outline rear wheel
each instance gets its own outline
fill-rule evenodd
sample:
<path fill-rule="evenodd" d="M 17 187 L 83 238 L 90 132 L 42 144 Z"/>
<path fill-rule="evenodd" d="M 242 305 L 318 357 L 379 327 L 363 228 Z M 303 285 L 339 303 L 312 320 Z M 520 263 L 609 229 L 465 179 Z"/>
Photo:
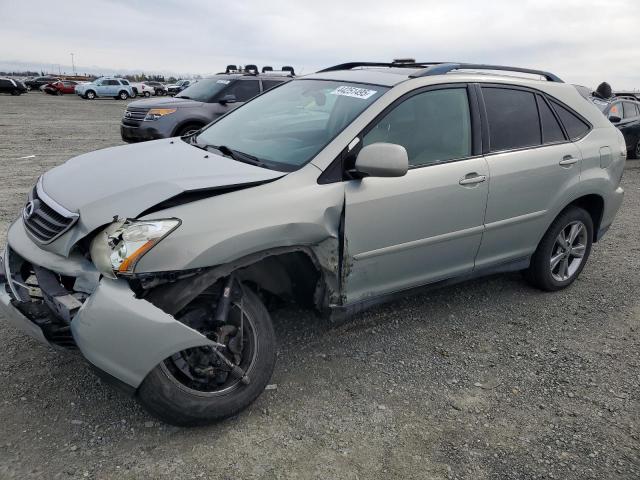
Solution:
<path fill-rule="evenodd" d="M 224 323 L 216 323 L 213 317 L 215 310 L 205 301 L 196 302 L 179 320 L 199 331 L 217 343 L 225 346 L 192 348 L 178 352 L 162 362 L 146 377 L 138 391 L 138 400 L 146 410 L 167 423 L 183 426 L 203 425 L 224 419 L 239 413 L 257 398 L 270 380 L 276 361 L 275 335 L 269 314 L 257 295 L 244 287 L 241 299 L 232 301 L 227 319 Z M 229 364 L 220 355 L 241 369 L 245 376 L 233 373 Z"/>
<path fill-rule="evenodd" d="M 145 91 L 144 93 L 144 97 L 150 97 L 151 95 L 152 94 L 148 91 Z"/>
<path fill-rule="evenodd" d="M 11 95 L 15 96 L 19 96 L 21 93 L 20 91 L 16 90 L 12 90 L 11 93 Z"/>
<path fill-rule="evenodd" d="M 85 93 L 85 98 L 91 100 L 95 99 L 96 98 L 96 94 L 94 91 L 90 90 Z"/>
<path fill-rule="evenodd" d="M 531 265 L 525 274 L 527 278 L 534 286 L 547 291 L 556 291 L 567 287 L 577 278 L 587 262 L 591 250 L 593 235 L 593 224 L 591 216 L 584 209 L 576 207 L 570 207 L 559 215 L 549 228 L 540 242 L 531 260 Z"/>
<path fill-rule="evenodd" d="M 629 153 L 629 158 L 632 159 L 640 159 L 640 139 L 639 137 L 638 141 Z"/>

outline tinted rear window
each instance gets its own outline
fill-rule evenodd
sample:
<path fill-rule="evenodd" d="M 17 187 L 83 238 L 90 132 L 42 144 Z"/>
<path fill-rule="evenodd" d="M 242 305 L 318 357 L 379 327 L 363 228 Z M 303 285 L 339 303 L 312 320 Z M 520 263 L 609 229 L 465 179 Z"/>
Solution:
<path fill-rule="evenodd" d="M 572 140 L 578 139 L 586 134 L 591 127 L 587 124 L 575 114 L 558 103 L 552 101 L 553 108 L 555 110 L 564 126 L 567 133 Z"/>
<path fill-rule="evenodd" d="M 484 87 L 482 89 L 488 119 L 490 134 L 490 151 L 498 151 L 541 145 L 541 132 L 535 95 L 529 92 L 512 89 Z"/>
<path fill-rule="evenodd" d="M 548 143 L 561 142 L 565 140 L 565 137 L 561 127 L 551 109 L 542 97 L 536 95 L 542 128 L 543 140 L 544 144 Z"/>

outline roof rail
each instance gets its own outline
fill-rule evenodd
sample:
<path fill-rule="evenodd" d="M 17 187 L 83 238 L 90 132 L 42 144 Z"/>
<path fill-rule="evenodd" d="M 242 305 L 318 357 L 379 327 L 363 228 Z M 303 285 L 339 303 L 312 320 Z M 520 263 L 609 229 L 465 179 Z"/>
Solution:
<path fill-rule="evenodd" d="M 420 71 L 410 75 L 410 78 L 416 78 L 435 75 L 441 75 L 456 70 L 466 69 L 467 70 L 482 70 L 507 71 L 544 76 L 547 81 L 560 83 L 564 83 L 561 79 L 552 73 L 540 70 L 531 69 L 496 65 L 477 64 L 465 63 L 442 63 L 429 66 Z"/>
<path fill-rule="evenodd" d="M 382 62 L 351 62 L 335 65 L 318 71 L 317 73 L 336 71 L 341 70 L 348 70 L 360 67 L 401 67 L 405 68 L 426 67 L 430 65 L 436 65 L 442 62 L 416 62 L 411 59 L 398 59 L 390 63 Z"/>

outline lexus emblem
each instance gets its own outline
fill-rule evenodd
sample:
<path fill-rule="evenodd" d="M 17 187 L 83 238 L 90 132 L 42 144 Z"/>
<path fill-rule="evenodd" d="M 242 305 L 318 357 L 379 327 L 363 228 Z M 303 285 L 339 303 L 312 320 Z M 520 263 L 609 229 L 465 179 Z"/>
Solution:
<path fill-rule="evenodd" d="M 34 201 L 28 201 L 23 210 L 23 218 L 26 220 L 30 219 L 33 215 L 36 209 L 36 205 Z"/>

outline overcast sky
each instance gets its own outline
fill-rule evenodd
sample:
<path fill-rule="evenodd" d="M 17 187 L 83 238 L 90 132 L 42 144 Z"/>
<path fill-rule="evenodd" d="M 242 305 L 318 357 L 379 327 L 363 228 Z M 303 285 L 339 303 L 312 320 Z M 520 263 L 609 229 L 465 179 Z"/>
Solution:
<path fill-rule="evenodd" d="M 352 60 L 385 61 L 397 57 L 412 57 L 422 61 L 450 60 L 514 65 L 550 70 L 567 81 L 594 87 L 605 79 L 616 89 L 640 88 L 640 0 L 494 0 L 482 2 L 471 0 L 397 0 L 393 1 L 327 0 L 226 0 L 221 2 L 210 0 L 66 0 L 55 2 L 40 0 L 0 0 L 0 70 L 23 62 L 37 68 L 71 70 L 71 51 L 81 72 L 96 66 L 120 71 L 208 74 L 218 71 L 228 64 L 293 65 L 298 72 L 309 73 L 325 66 Z"/>

